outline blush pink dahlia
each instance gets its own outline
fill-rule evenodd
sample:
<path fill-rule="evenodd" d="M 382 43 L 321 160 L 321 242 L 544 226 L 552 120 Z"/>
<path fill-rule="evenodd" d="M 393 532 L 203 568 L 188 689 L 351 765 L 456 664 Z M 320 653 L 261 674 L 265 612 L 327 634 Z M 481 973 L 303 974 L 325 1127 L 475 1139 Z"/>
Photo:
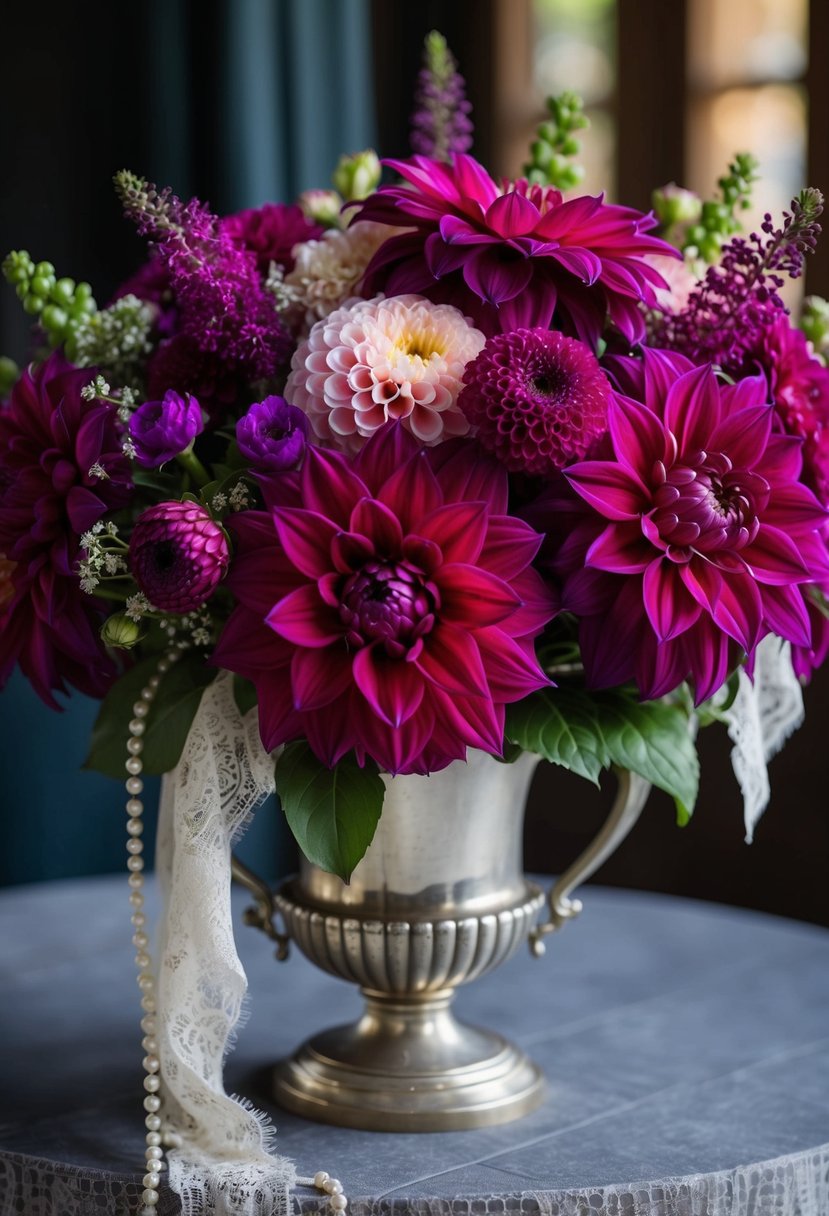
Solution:
<path fill-rule="evenodd" d="M 258 692 L 261 736 L 266 749 L 303 737 L 329 767 L 353 748 L 361 764 L 370 756 L 386 771 L 425 773 L 441 769 L 473 747 L 500 755 L 503 745 L 504 706 L 549 683 L 535 658 L 534 639 L 556 610 L 551 595 L 531 565 L 541 538 L 523 522 L 507 515 L 507 473 L 467 444 L 434 460 L 400 425 L 378 431 L 352 463 L 341 454 L 310 447 L 299 477 L 289 474 L 269 486 L 271 512 L 245 512 L 231 519 L 237 551 L 228 582 L 239 602 L 220 639 L 213 661 L 254 681 Z"/>
<path fill-rule="evenodd" d="M 582 343 L 558 332 L 537 328 L 516 331 L 490 338 L 481 353 L 467 366 L 459 405 L 475 429 L 478 441 L 512 472 L 524 472 L 534 475 L 552 474 L 584 456 L 594 441 L 606 430 L 609 385 L 592 351 Z"/>
<path fill-rule="evenodd" d="M 17 663 L 44 703 L 59 709 L 52 691 L 67 692 L 67 684 L 97 698 L 104 695 L 117 672 L 100 639 L 101 602 L 82 591 L 77 571 L 81 536 L 106 514 L 128 505 L 132 490 L 128 463 L 121 450 L 122 439 L 116 413 L 110 405 L 82 398 L 81 390 L 93 379 L 89 369 L 77 370 L 56 352 L 42 365 L 25 372 L 12 390 L 8 403 L 0 407 L 0 681 L 1 687 Z"/>
<path fill-rule="evenodd" d="M 285 392 L 285 399 L 307 412 L 315 433 L 321 441 L 354 452 L 387 421 L 399 421 L 423 444 L 434 445 L 447 438 L 466 434 L 470 425 L 457 404 L 464 367 L 483 347 L 485 339 L 453 306 L 434 304 L 415 295 L 352 302 L 314 325 L 309 336 L 296 350 Z"/>
<path fill-rule="evenodd" d="M 669 244 L 647 233 L 657 222 L 651 216 L 589 196 L 563 201 L 560 191 L 516 181 L 501 189 L 477 161 L 466 154 L 455 154 L 450 165 L 421 156 L 385 162 L 411 184 L 384 186 L 362 204 L 359 218 L 413 230 L 389 239 L 371 260 L 363 285 L 363 294 L 415 292 L 457 306 L 488 334 L 535 326 L 549 328 L 555 314 L 557 326 L 595 346 L 608 317 L 632 343 L 644 337 L 644 319 L 639 305 L 656 306 L 655 288 L 668 286 L 645 255 L 680 256 Z"/>
<path fill-rule="evenodd" d="M 699 702 L 716 692 L 743 650 L 750 656 L 760 639 L 770 631 L 798 646 L 810 647 L 810 624 L 801 585 L 826 579 L 827 559 L 820 532 L 826 516 L 812 493 L 799 480 L 802 461 L 799 440 L 773 433 L 774 408 L 767 404 L 767 385 L 760 375 L 730 386 L 719 383 L 710 367 L 695 368 L 685 357 L 645 350 L 642 401 L 615 392 L 609 406 L 609 458 L 579 463 L 564 474 L 589 509 L 561 547 L 556 567 L 564 579 L 564 605 L 582 618 L 581 649 L 590 680 L 601 687 L 635 677 L 643 697 L 659 697 L 691 677 Z"/>
<path fill-rule="evenodd" d="M 129 557 L 131 571 L 139 588 L 154 607 L 168 612 L 181 614 L 196 610 L 212 595 L 225 573 L 229 559 L 226 533 L 203 506 L 191 501 L 166 501 L 146 509 L 137 519 L 130 542 Z"/>

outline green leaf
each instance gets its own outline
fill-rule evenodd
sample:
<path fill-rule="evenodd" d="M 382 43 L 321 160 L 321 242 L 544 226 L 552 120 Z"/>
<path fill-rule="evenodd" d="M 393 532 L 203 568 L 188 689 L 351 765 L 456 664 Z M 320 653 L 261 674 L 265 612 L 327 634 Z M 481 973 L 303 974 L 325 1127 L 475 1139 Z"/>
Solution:
<path fill-rule="evenodd" d="M 185 655 L 164 674 L 147 717 L 141 757 L 145 774 L 154 775 L 170 771 L 179 760 L 204 689 L 216 676 L 217 670 L 207 666 L 198 654 L 190 653 Z M 128 725 L 134 715 L 133 706 L 150 677 L 156 673 L 159 655 L 152 655 L 127 671 L 113 686 L 101 706 L 92 734 L 90 750 L 83 766 L 120 780 L 125 779 L 126 745 L 129 736 Z"/>
<path fill-rule="evenodd" d="M 598 724 L 584 704 L 581 694 L 566 689 L 551 689 L 534 694 L 520 702 L 507 707 L 505 735 L 508 741 L 563 767 L 597 784 L 602 769 L 608 767 L 610 761 Z"/>
<path fill-rule="evenodd" d="M 254 684 L 248 680 L 238 675 L 233 676 L 233 690 L 235 702 L 241 716 L 245 715 L 258 704 L 258 696 Z"/>
<path fill-rule="evenodd" d="M 355 867 L 363 856 L 373 838 L 382 808 L 385 788 L 376 766 L 361 768 L 352 753 L 345 757 L 332 769 L 325 768 L 304 741 L 287 744 L 276 765 L 275 776 L 276 788 L 289 825 L 303 852 L 310 861 L 348 882 Z"/>

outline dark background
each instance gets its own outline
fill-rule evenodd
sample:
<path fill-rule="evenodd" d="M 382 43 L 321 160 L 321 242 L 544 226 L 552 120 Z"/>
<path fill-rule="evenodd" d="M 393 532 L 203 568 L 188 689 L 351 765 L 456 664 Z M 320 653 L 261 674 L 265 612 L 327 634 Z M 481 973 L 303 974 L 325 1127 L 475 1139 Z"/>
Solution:
<path fill-rule="evenodd" d="M 504 12 L 520 23 L 525 0 L 431 0 L 416 6 L 397 0 L 145 0 L 137 7 L 95 0 L 69 5 L 50 2 L 8 5 L 4 20 L 4 95 L 0 118 L 4 170 L 0 211 L 0 252 L 19 247 L 55 263 L 58 273 L 91 280 L 100 303 L 142 258 L 142 246 L 122 219 L 109 183 L 114 170 L 127 166 L 186 195 L 199 194 L 221 212 L 292 196 L 311 185 L 325 185 L 339 152 L 375 145 L 383 155 L 406 154 L 413 84 L 424 34 L 436 26 L 445 33 L 466 74 L 477 126 L 475 153 L 497 172 Z M 703 774 L 699 805 L 690 826 L 679 830 L 668 798 L 654 794 L 631 837 L 597 875 L 599 881 L 741 904 L 829 925 L 829 806 L 829 672 L 823 672 L 806 692 L 807 722 L 771 766 L 772 802 L 750 847 L 743 842 L 741 797 L 730 769 L 728 738 L 719 727 L 705 731 L 700 741 Z M 78 772 L 95 706 L 75 697 L 62 717 L 45 710 L 18 678 L 0 695 L 0 760 L 3 819 L 0 883 L 120 868 L 122 845 L 122 788 L 104 778 Z M 618 29 L 619 69 L 615 100 L 619 138 L 617 177 L 621 201 L 646 208 L 651 185 L 684 177 L 684 2 L 620 0 Z M 536 779 L 526 823 L 527 867 L 552 873 L 568 864 L 596 831 L 612 795 L 612 779 L 601 792 L 562 772 L 546 770 Z M 829 4 L 812 3 L 810 91 L 810 181 L 829 187 L 827 31 Z M 291 848 L 275 815 L 265 811 L 246 843 L 247 859 L 274 873 L 291 867 Z M 0 283 L 0 352 L 24 359 L 28 324 L 11 290 Z M 828 240 L 810 272 L 809 290 L 829 294 Z"/>

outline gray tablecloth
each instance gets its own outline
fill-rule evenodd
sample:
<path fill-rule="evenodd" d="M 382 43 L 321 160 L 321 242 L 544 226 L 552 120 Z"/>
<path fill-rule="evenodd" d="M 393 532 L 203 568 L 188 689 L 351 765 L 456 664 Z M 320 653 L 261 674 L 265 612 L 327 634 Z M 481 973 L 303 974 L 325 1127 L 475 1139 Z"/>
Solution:
<path fill-rule="evenodd" d="M 460 1016 L 509 1034 L 541 1064 L 550 1080 L 549 1097 L 537 1112 L 514 1124 L 472 1132 L 389 1136 L 322 1127 L 272 1108 L 281 1149 L 306 1174 L 323 1167 L 344 1180 L 353 1214 L 522 1212 L 704 1216 L 826 1216 L 829 1212 L 829 933 L 818 928 L 735 910 L 658 896 L 590 888 L 581 920 L 550 941 L 546 958 L 537 961 L 524 954 L 459 993 Z M 103 878 L 0 891 L 0 1042 L 0 1216 L 71 1216 L 134 1211 L 143 1153 L 138 995 L 134 977 L 125 878 Z M 227 1086 L 267 1106 L 267 1065 L 316 1029 L 357 1016 L 358 993 L 297 957 L 277 965 L 264 938 L 240 925 L 236 936 L 251 983 L 251 1017 L 227 1066 Z M 296 1208 L 316 1208 L 320 1200 L 298 1192 Z M 158 1213 L 177 1212 L 175 1196 L 165 1193 Z"/>

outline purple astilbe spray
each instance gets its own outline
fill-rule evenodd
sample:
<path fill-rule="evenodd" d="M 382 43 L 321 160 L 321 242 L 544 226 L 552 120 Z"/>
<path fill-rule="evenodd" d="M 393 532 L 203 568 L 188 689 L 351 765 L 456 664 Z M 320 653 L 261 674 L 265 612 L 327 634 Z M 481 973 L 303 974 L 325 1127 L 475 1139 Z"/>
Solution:
<path fill-rule="evenodd" d="M 449 162 L 453 153 L 468 151 L 472 144 L 473 125 L 469 116 L 472 108 L 466 97 L 465 81 L 457 69 L 457 62 L 448 47 L 445 38 L 438 31 L 432 31 L 424 41 L 424 65 L 419 74 L 415 96 L 416 107 L 411 119 L 411 147 L 415 153 Z"/>
<path fill-rule="evenodd" d="M 115 176 L 115 187 L 128 217 L 134 221 L 140 233 L 152 239 L 158 256 L 169 272 L 170 286 L 179 310 L 179 334 L 207 356 L 221 351 L 222 363 L 248 381 L 269 378 L 290 355 L 291 341 L 261 280 L 254 253 L 239 246 L 205 205 L 194 199 L 185 205 L 168 188 L 158 191 L 154 186 L 124 170 Z"/>
<path fill-rule="evenodd" d="M 737 376 L 748 372 L 768 327 L 787 310 L 779 293 L 786 275 L 797 279 L 802 273 L 806 254 L 813 251 L 821 229 L 817 221 L 823 209 L 823 197 L 819 190 L 808 188 L 792 204 L 791 212 L 784 212 L 782 227 L 775 228 L 771 216 L 766 214 L 759 233 L 752 233 L 748 238 L 735 237 L 724 246 L 719 264 L 709 268 L 699 287 L 692 293 L 685 308 L 677 314 L 665 316 L 651 339 L 652 344 L 681 352 L 697 364 L 712 363 Z"/>

